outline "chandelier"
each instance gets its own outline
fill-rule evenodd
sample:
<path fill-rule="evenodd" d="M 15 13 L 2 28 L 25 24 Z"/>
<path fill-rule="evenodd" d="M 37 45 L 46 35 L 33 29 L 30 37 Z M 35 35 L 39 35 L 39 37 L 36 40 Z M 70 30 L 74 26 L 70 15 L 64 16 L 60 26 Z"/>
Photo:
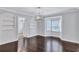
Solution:
<path fill-rule="evenodd" d="M 42 8 L 38 7 L 37 6 L 37 11 L 36 20 L 41 20 L 42 16 L 40 14 L 40 9 Z"/>

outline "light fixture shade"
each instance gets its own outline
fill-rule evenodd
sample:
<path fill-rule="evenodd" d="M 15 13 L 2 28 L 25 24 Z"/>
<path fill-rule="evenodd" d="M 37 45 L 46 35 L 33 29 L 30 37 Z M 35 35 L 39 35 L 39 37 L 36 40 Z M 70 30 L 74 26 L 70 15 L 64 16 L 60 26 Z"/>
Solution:
<path fill-rule="evenodd" d="M 38 21 L 42 20 L 42 16 L 40 14 L 40 9 L 42 8 L 38 7 L 37 8 L 37 15 L 35 17 L 36 21 Z"/>
<path fill-rule="evenodd" d="M 41 20 L 41 16 L 37 15 L 39 16 L 36 16 L 36 20 Z"/>

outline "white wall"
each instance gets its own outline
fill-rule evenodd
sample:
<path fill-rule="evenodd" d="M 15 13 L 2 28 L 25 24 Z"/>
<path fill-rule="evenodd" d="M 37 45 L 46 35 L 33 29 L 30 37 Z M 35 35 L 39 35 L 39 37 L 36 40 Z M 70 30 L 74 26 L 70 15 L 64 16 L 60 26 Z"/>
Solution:
<path fill-rule="evenodd" d="M 0 15 L 0 44 L 3 44 L 11 42 L 16 41 L 16 26 L 5 26 L 8 25 L 16 25 L 16 20 L 14 15 L 9 13 L 4 13 Z"/>
<path fill-rule="evenodd" d="M 68 13 L 70 14 L 66 14 L 62 15 L 62 36 L 63 40 L 69 41 L 72 42 L 79 43 L 79 38 L 78 40 L 79 36 L 78 35 L 79 31 L 78 32 L 77 27 L 79 29 L 77 19 L 79 19 L 78 17 L 78 13 Z"/>
<path fill-rule="evenodd" d="M 76 27 L 76 31 L 77 35 L 76 33 L 78 44 L 79 42 L 79 13 L 78 11 L 77 16 Z"/>

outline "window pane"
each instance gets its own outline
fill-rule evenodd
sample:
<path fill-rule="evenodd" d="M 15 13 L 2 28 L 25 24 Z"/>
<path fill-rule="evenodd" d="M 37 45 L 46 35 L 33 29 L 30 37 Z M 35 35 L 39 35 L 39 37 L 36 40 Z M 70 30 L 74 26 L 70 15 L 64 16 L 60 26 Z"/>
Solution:
<path fill-rule="evenodd" d="M 46 31 L 51 31 L 51 20 L 46 20 L 46 25 L 45 23 L 46 27 L 46 29 L 45 27 Z"/>
<path fill-rule="evenodd" d="M 58 19 L 54 20 L 52 20 L 52 31 L 60 32 L 60 22 L 59 24 L 60 19 L 56 20 Z"/>
<path fill-rule="evenodd" d="M 51 31 L 51 21 L 49 21 L 51 20 L 47 21 L 47 31 Z"/>
<path fill-rule="evenodd" d="M 51 17 L 45 18 L 45 31 L 48 32 L 54 31 L 55 32 L 61 32 L 61 18 L 62 20 L 61 16 L 56 16 L 58 17 Z"/>

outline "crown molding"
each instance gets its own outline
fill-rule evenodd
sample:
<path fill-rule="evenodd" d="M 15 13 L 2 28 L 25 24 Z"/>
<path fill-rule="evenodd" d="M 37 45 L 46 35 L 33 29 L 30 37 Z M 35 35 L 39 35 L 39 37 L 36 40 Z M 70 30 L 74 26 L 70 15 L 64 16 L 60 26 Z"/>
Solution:
<path fill-rule="evenodd" d="M 34 16 L 28 13 L 18 12 L 15 10 L 4 8 L 0 8 L 1 11 L 4 11 L 2 13 L 6 12 L 9 13 L 10 13 L 21 16 L 27 16 L 32 17 Z"/>

